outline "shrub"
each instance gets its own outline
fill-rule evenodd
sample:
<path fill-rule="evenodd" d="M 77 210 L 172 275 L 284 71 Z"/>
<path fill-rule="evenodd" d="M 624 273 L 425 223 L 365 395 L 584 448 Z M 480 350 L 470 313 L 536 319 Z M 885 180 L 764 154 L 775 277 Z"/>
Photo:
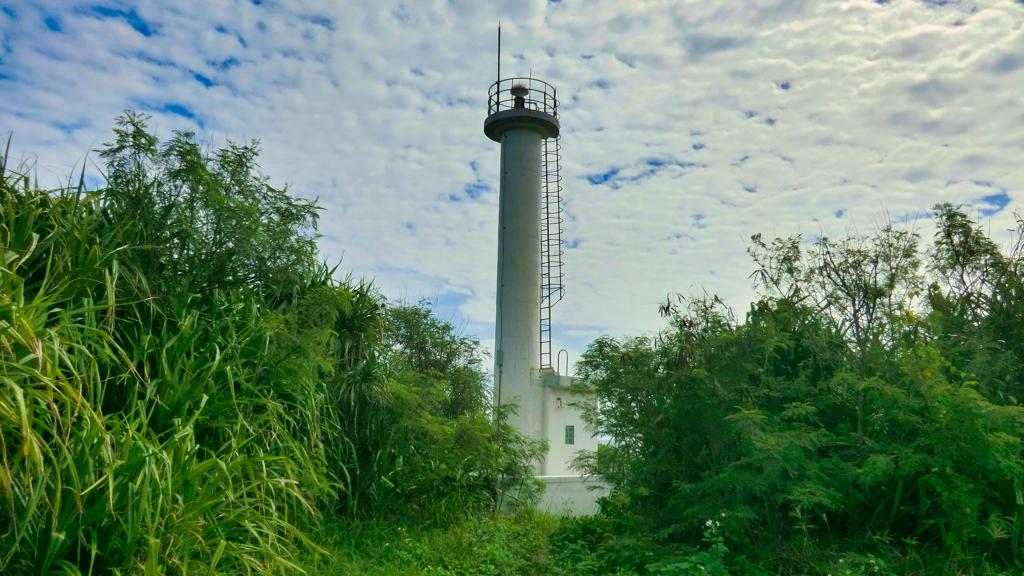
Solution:
<path fill-rule="evenodd" d="M 916 233 L 884 225 L 866 236 L 819 240 L 807 246 L 797 237 L 766 242 L 755 234 L 750 251 L 757 267 L 753 275 L 762 294 L 741 322 L 718 297 L 672 298 L 662 308 L 671 328 L 655 336 L 595 340 L 577 365 L 582 379 L 597 392 L 599 402 L 585 414 L 590 424 L 616 442 L 579 462 L 614 486 L 602 509 L 635 531 L 667 535 L 664 545 L 699 543 L 702 523 L 725 511 L 729 525 L 722 528 L 732 561 L 744 555 L 767 570 L 797 573 L 827 568 L 828 559 L 872 559 L 902 573 L 950 573 L 1022 565 L 1019 555 L 1024 414 L 1018 405 L 1020 354 L 1014 335 L 1021 308 L 1021 240 L 1005 255 L 959 209 L 943 204 L 935 208 L 938 230 L 934 244 L 922 253 Z"/>

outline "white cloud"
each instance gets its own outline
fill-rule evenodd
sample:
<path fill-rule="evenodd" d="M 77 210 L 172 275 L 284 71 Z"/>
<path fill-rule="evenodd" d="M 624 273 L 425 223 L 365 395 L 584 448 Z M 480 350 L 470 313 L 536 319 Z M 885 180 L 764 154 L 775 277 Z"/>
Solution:
<path fill-rule="evenodd" d="M 585 0 L 494 2 L 211 2 L 7 4 L 0 17 L 4 52 L 0 58 L 0 132 L 13 131 L 16 151 L 38 154 L 41 180 L 67 175 L 86 150 L 108 140 L 112 118 L 125 108 L 149 111 L 164 138 L 174 129 L 196 129 L 206 140 L 261 138 L 263 170 L 301 195 L 321 197 L 324 252 L 358 275 L 372 276 L 387 295 L 438 298 L 439 308 L 456 308 L 468 331 L 489 339 L 493 330 L 498 148 L 482 134 L 487 88 L 494 78 L 494 26 L 503 21 L 503 75 L 530 73 L 558 85 L 561 101 L 566 211 L 566 299 L 554 309 L 561 345 L 578 354 L 596 333 L 630 333 L 662 327 L 656 304 L 669 292 L 705 287 L 742 309 L 752 295 L 744 239 L 754 232 L 783 235 L 843 231 L 852 221 L 863 229 L 884 205 L 895 218 L 924 214 L 935 202 L 956 201 L 990 213 L 993 230 L 1008 228 L 1024 187 L 1024 99 L 1024 7 L 1019 2 L 809 1 L 690 2 Z"/>

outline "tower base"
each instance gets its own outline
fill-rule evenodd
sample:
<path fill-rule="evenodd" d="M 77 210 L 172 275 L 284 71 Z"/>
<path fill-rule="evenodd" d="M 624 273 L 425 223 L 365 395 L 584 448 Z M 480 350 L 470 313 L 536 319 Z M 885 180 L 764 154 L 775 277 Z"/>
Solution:
<path fill-rule="evenodd" d="M 537 507 L 540 510 L 557 515 L 579 516 L 596 514 L 599 510 L 597 499 L 609 495 L 609 490 L 595 478 L 578 475 L 559 475 L 555 476 L 538 476 L 537 479 L 545 482 L 546 488 Z"/>

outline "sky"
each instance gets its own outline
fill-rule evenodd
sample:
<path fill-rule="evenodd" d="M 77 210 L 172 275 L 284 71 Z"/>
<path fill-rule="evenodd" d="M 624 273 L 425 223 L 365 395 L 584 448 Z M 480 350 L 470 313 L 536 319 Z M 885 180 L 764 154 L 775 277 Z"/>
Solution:
<path fill-rule="evenodd" d="M 665 327 L 657 306 L 671 293 L 717 293 L 741 312 L 755 296 L 746 249 L 750 235 L 815 237 L 868 229 L 884 213 L 930 237 L 929 209 L 938 201 L 965 205 L 1002 241 L 1014 225 L 1024 183 L 1024 2 L 1016 0 L 775 1 L 437 0 L 71 2 L 43 0 L 0 0 L 0 134 L 12 133 L 11 158 L 35 161 L 41 184 L 56 185 L 110 136 L 114 117 L 126 109 L 149 113 L 159 137 L 189 129 L 211 144 L 260 139 L 262 172 L 298 196 L 320 199 L 323 255 L 357 278 L 370 278 L 389 299 L 432 300 L 439 314 L 492 347 L 496 267 L 499 146 L 483 135 L 488 86 L 496 79 L 496 26 L 502 24 L 502 74 L 540 78 L 556 86 L 561 101 L 566 295 L 553 311 L 555 349 L 565 348 L 574 361 L 595 336 L 647 333 Z M 100 186 L 101 170 L 89 164 L 90 184 Z"/>

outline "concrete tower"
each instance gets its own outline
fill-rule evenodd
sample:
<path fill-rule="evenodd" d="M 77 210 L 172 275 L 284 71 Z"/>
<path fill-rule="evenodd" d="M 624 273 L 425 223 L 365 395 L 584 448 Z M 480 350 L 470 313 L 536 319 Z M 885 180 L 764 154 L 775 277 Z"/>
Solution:
<path fill-rule="evenodd" d="M 542 239 L 541 234 L 542 178 L 545 168 L 542 161 L 543 139 L 558 137 L 557 101 L 553 87 L 536 80 L 512 78 L 498 82 L 492 90 L 490 112 L 484 126 L 485 135 L 501 144 L 495 350 L 495 390 L 497 403 L 514 402 L 519 405 L 518 415 L 510 421 L 523 434 L 536 439 L 548 437 L 544 428 L 544 393 L 535 383 L 541 376 L 541 341 L 540 318 L 542 288 L 541 281 Z M 542 463 L 537 473 L 545 474 Z"/>
<path fill-rule="evenodd" d="M 559 374 L 552 362 L 550 307 L 561 298 L 561 223 L 558 139 L 560 128 L 555 87 L 534 78 L 502 78 L 489 90 L 489 108 L 483 131 L 490 139 L 501 144 L 494 383 L 496 404 L 517 403 L 519 412 L 509 420 L 516 429 L 530 438 L 549 441 L 548 457 L 537 465 L 535 472 L 548 485 L 541 507 L 557 512 L 590 513 L 596 510 L 595 499 L 605 492 L 585 490 L 582 478 L 568 466 L 576 450 L 597 450 L 597 439 L 585 432 L 579 410 L 568 403 L 594 401 L 593 395 L 577 395 L 568 391 L 573 379 Z"/>

